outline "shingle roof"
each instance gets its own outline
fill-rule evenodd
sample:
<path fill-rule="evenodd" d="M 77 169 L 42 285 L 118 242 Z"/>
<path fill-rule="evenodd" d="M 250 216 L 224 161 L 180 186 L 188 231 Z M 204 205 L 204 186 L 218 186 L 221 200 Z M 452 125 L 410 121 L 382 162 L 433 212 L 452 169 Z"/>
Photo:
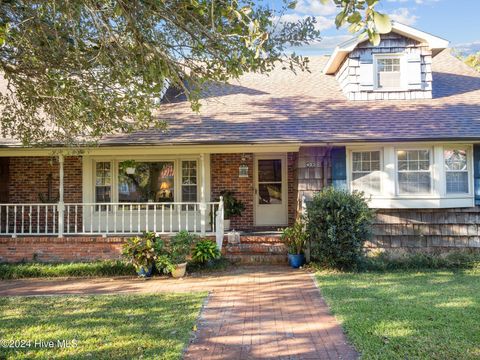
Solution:
<path fill-rule="evenodd" d="M 350 101 L 346 99 L 334 77 L 322 74 L 322 70 L 328 58 L 324 56 L 310 58 L 310 72 L 300 72 L 296 75 L 288 70 L 277 69 L 268 75 L 256 74 L 246 74 L 229 86 L 212 86 L 203 100 L 200 113 L 193 113 L 185 100 L 163 105 L 159 117 L 168 123 L 167 133 L 155 130 L 143 131 L 125 135 L 110 136 L 101 141 L 101 145 L 184 144 L 206 144 L 304 142 L 402 141 L 451 139 L 480 140 L 480 74 L 473 70 L 451 55 L 449 51 L 444 51 L 433 59 L 433 99 L 420 100 L 370 101 Z"/>

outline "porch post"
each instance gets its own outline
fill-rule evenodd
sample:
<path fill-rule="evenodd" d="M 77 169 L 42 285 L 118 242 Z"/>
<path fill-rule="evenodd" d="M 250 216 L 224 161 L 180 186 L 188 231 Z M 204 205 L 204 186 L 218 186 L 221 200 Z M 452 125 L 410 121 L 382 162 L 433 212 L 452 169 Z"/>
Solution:
<path fill-rule="evenodd" d="M 201 176 L 200 177 L 201 181 L 200 192 L 200 204 L 201 224 L 201 234 L 203 237 L 206 233 L 206 210 L 205 191 L 206 193 L 205 184 L 205 154 L 203 153 L 201 154 L 200 155 L 200 171 Z"/>
<path fill-rule="evenodd" d="M 217 212 L 215 217 L 216 225 L 216 241 L 217 247 L 220 251 L 222 250 L 224 234 L 224 205 L 223 198 L 221 195 L 220 199 L 219 208 Z"/>
<path fill-rule="evenodd" d="M 58 206 L 58 236 L 59 238 L 63 237 L 64 227 L 64 158 L 62 154 L 60 154 L 59 156 L 58 154 L 59 168 L 59 198 L 57 208 Z"/>

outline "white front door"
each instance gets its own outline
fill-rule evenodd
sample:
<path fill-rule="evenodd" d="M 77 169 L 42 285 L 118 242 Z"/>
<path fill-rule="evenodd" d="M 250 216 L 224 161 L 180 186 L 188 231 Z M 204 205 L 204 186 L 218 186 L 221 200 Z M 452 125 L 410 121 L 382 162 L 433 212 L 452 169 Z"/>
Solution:
<path fill-rule="evenodd" d="M 254 180 L 255 192 L 254 190 L 255 216 L 255 225 L 259 226 L 280 225 L 285 225 L 288 223 L 287 212 L 287 179 L 286 156 L 283 154 L 275 155 L 261 155 L 255 156 Z"/>

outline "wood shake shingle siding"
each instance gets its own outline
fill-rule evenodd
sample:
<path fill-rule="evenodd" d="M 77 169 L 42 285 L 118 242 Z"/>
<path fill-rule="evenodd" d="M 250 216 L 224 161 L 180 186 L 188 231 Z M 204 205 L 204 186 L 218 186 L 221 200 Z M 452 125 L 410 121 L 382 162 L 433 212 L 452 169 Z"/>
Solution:
<path fill-rule="evenodd" d="M 346 58 L 335 76 L 344 94 L 351 100 L 411 100 L 432 98 L 432 52 L 425 44 L 398 34 L 393 33 L 383 36 L 379 45 L 375 47 L 367 41 L 360 44 Z M 396 54 L 404 56 L 402 67 L 405 74 L 405 88 L 397 91 L 382 91 L 375 88 L 375 72 L 374 55 Z"/>

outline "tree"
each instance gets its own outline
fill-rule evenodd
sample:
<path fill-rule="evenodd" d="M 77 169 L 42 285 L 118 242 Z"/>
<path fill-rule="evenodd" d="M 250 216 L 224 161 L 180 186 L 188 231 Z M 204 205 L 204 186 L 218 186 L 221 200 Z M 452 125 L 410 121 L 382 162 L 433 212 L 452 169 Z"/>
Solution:
<path fill-rule="evenodd" d="M 277 10 L 266 5 L 262 1 L 244 0 L 38 0 L 30 1 L 3 0 L 0 5 L 0 69 L 7 83 L 7 90 L 0 95 L 0 136 L 21 140 L 24 145 L 48 144 L 55 142 L 70 145 L 95 141 L 108 134 L 155 127 L 162 128 L 167 125 L 154 117 L 161 97 L 167 86 L 177 87 L 187 95 L 195 111 L 199 110 L 199 97 L 202 86 L 209 82 L 225 82 L 246 72 L 268 72 L 278 63 L 294 71 L 308 69 L 308 59 L 296 55 L 284 56 L 285 47 L 305 44 L 319 37 L 314 18 L 307 18 L 292 24 L 278 21 L 285 12 L 295 7 L 296 1 L 285 1 Z M 378 42 L 378 34 L 389 31 L 389 19 L 373 9 L 378 0 L 333 0 L 340 8 L 336 19 L 337 27 L 349 23 L 349 29 Z"/>
<path fill-rule="evenodd" d="M 478 71 L 480 71 L 480 52 L 475 53 L 477 54 L 471 54 L 467 56 L 463 59 L 466 64 Z"/>

